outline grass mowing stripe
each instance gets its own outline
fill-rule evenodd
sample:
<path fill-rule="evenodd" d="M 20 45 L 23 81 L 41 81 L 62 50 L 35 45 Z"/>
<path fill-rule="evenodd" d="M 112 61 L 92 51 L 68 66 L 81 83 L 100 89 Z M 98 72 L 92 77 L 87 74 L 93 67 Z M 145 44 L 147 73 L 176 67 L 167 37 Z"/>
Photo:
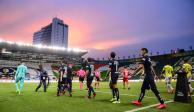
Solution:
<path fill-rule="evenodd" d="M 143 110 L 154 107 L 159 105 L 161 103 L 156 103 L 158 104 L 155 104 L 143 107 L 134 109 L 133 110 L 125 111 L 126 112 L 136 112 L 142 110 Z M 165 104 L 174 102 L 171 100 L 169 101 L 165 101 Z"/>
<path fill-rule="evenodd" d="M 98 93 L 99 93 L 112 94 L 111 92 L 107 92 L 99 91 L 94 91 Z M 121 94 L 119 95 L 128 96 L 134 96 L 138 97 L 138 95 L 126 94 Z M 153 97 L 143 96 L 146 98 L 154 98 L 155 99 L 157 97 Z M 73 89 L 76 90 L 80 90 L 78 89 Z M 86 91 L 88 90 L 83 90 Z"/>

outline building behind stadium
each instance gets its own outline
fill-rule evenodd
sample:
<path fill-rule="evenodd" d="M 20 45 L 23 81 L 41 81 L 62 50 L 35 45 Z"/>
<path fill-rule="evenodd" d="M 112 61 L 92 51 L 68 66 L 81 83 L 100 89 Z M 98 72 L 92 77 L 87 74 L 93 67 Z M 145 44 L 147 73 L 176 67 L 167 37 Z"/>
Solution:
<path fill-rule="evenodd" d="M 68 25 L 66 24 L 61 20 L 57 18 L 53 18 L 52 23 L 51 23 L 48 25 L 42 28 L 41 29 L 41 30 L 34 33 L 33 38 L 33 44 L 38 45 L 36 44 L 40 44 L 49 46 L 53 46 L 66 47 L 67 49 L 68 45 Z"/>

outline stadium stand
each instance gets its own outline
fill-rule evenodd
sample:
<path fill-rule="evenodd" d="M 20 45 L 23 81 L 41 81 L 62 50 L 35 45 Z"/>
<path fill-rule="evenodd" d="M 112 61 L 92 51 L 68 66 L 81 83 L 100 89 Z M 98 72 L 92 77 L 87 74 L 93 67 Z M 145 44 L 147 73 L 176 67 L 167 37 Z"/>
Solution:
<path fill-rule="evenodd" d="M 26 65 L 28 68 L 28 72 L 26 78 L 28 80 L 35 80 L 39 79 L 39 74 L 38 70 L 39 64 L 42 64 L 44 69 L 47 71 L 51 79 L 55 79 L 56 78 L 54 74 L 53 76 L 53 70 L 52 65 L 60 63 L 62 61 L 66 61 L 69 63 L 75 64 L 80 64 L 82 60 L 82 56 L 86 54 L 88 52 L 85 50 L 68 48 L 54 47 L 53 47 L 38 45 L 34 45 L 17 43 L 8 41 L 4 41 L 0 40 L 0 79 L 14 79 L 14 75 L 16 71 L 16 69 L 21 60 L 22 61 L 26 64 Z"/>

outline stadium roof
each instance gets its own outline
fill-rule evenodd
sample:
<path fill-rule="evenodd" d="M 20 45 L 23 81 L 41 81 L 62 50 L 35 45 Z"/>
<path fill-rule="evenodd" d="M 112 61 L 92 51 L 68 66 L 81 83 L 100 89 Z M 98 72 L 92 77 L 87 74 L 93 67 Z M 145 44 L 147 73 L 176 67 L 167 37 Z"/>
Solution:
<path fill-rule="evenodd" d="M 87 50 L 83 50 L 78 48 L 68 48 L 60 47 L 50 46 L 38 45 L 26 44 L 19 42 L 15 42 L 0 40 L 0 47 L 1 53 L 30 53 L 46 54 L 50 55 L 65 56 L 81 56 L 85 55 L 88 51 Z"/>

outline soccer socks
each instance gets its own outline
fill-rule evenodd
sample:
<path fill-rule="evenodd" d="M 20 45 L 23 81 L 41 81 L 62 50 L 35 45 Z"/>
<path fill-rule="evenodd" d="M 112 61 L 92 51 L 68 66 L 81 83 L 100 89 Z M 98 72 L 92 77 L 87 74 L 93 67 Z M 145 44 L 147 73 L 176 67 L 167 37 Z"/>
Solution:
<path fill-rule="evenodd" d="M 38 90 L 41 86 L 40 83 L 36 89 L 36 93 Z"/>
<path fill-rule="evenodd" d="M 193 88 L 192 88 L 191 84 L 189 84 L 190 92 L 191 94 L 193 92 Z"/>
<path fill-rule="evenodd" d="M 118 102 L 120 96 L 119 93 L 119 92 L 118 88 L 113 89 L 115 90 L 115 94 Z"/>
<path fill-rule="evenodd" d="M 22 91 L 24 84 L 24 79 L 21 79 L 20 82 L 20 93 Z"/>
<path fill-rule="evenodd" d="M 167 88 L 168 92 L 171 92 L 173 89 L 172 85 L 167 83 L 166 86 L 167 84 Z"/>
<path fill-rule="evenodd" d="M 44 92 L 46 92 L 46 91 L 47 86 L 45 82 L 44 84 Z"/>
<path fill-rule="evenodd" d="M 91 92 L 94 93 L 95 93 L 93 87 L 91 85 L 88 89 L 88 96 L 91 97 Z"/>
<path fill-rule="evenodd" d="M 164 104 L 164 102 L 160 95 L 161 94 L 155 94 L 157 98 L 161 104 Z"/>
<path fill-rule="evenodd" d="M 91 88 L 91 92 L 95 93 L 94 92 L 94 90 L 92 86 L 89 88 Z"/>
<path fill-rule="evenodd" d="M 83 87 L 83 83 L 81 82 L 80 82 L 80 89 L 81 91 Z"/>
<path fill-rule="evenodd" d="M 142 90 L 138 100 L 138 102 L 141 102 L 144 97 L 145 93 L 145 90 Z"/>
<path fill-rule="evenodd" d="M 91 88 L 88 88 L 88 97 L 91 97 Z"/>
<path fill-rule="evenodd" d="M 112 89 L 112 95 L 114 99 L 115 97 L 115 91 L 112 87 L 111 91 Z"/>
<path fill-rule="evenodd" d="M 16 91 L 20 90 L 18 88 L 18 83 L 15 83 L 16 87 Z"/>

